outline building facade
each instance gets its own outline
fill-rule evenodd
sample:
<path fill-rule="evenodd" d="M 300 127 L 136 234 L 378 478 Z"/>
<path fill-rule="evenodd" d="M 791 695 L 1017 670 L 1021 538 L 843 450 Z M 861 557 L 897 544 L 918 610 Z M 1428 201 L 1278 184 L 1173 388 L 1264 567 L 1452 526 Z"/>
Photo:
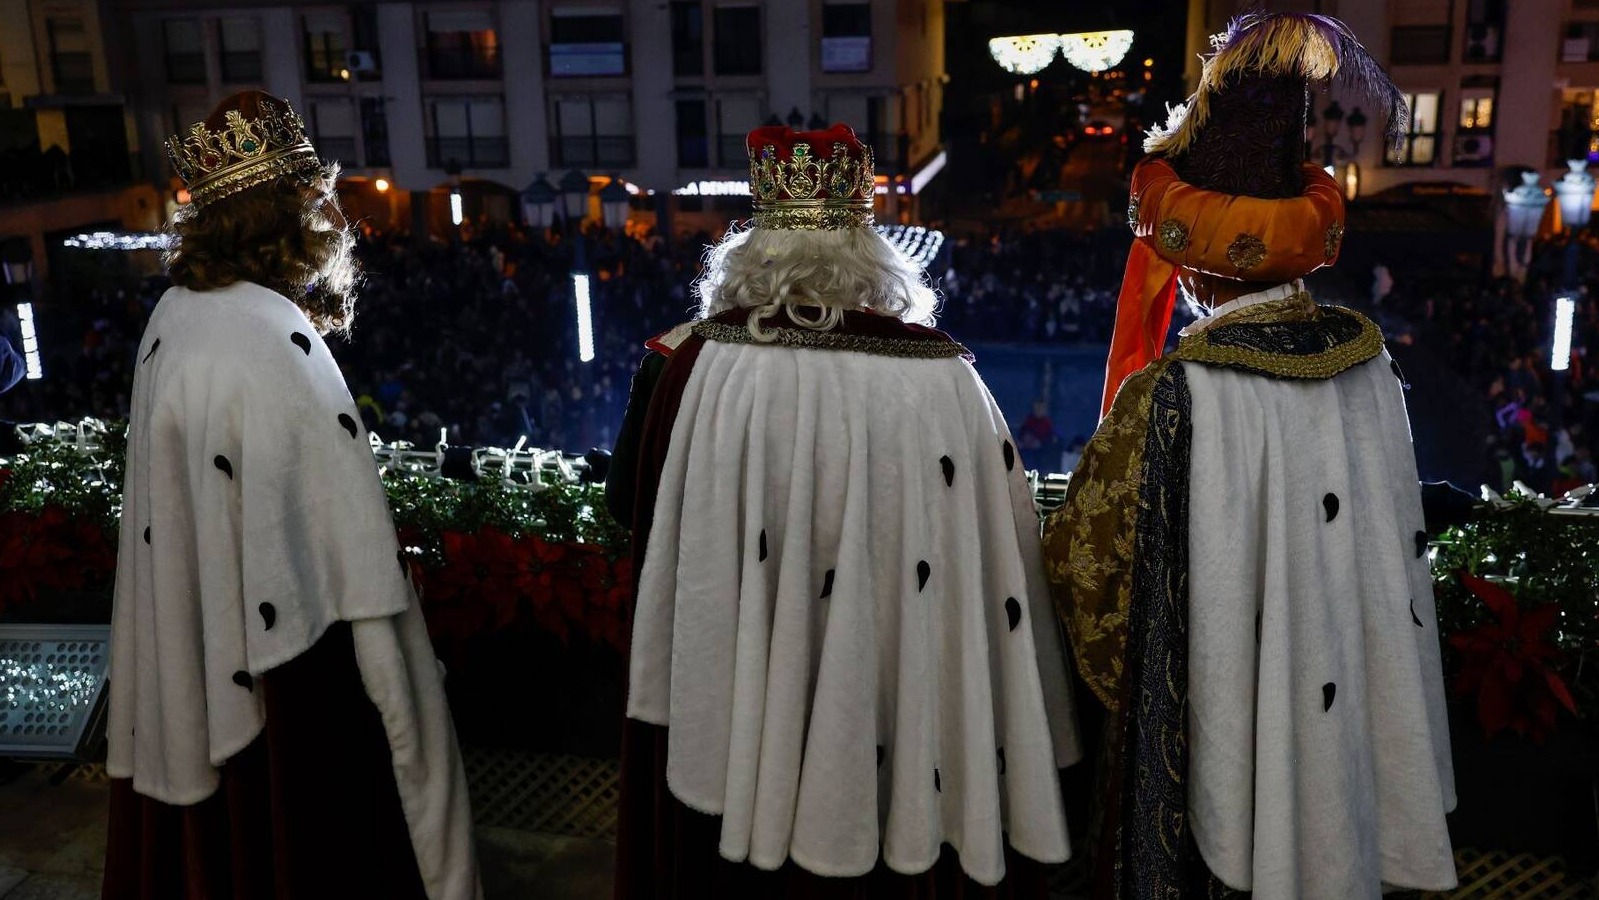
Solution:
<path fill-rule="evenodd" d="M 25 242 L 38 275 L 49 270 L 48 238 L 89 226 L 158 227 L 163 212 L 157 192 L 138 183 L 141 149 L 117 77 L 120 58 L 106 49 L 104 8 L 90 0 L 0 0 L 0 171 L 0 242 Z"/>
<path fill-rule="evenodd" d="M 846 121 L 876 148 L 880 174 L 894 176 L 897 189 L 881 188 L 886 213 L 900 213 L 941 163 L 939 127 L 944 77 L 943 0 L 509 0 L 207 6 L 175 0 L 111 0 L 119 27 L 132 37 L 128 74 L 139 139 L 147 147 L 204 115 L 218 99 L 253 85 L 289 99 L 302 114 L 321 152 L 343 163 L 357 214 L 435 231 L 447 218 L 450 191 L 464 195 L 467 217 L 520 218 L 518 194 L 543 173 L 554 183 L 573 170 L 589 177 L 596 190 L 614 175 L 630 186 L 638 210 L 691 222 L 696 212 L 737 212 L 747 175 L 744 133 L 767 120 L 804 125 Z M 171 183 L 163 159 L 145 159 L 146 178 Z"/>
<path fill-rule="evenodd" d="M 1272 4 L 1274 10 L 1297 9 L 1331 14 L 1347 22 L 1406 94 L 1412 120 L 1400 150 L 1389 154 L 1382 145 L 1383 121 L 1364 110 L 1370 121 L 1357 145 L 1348 118 L 1360 101 L 1336 96 L 1346 118 L 1334 129 L 1324 114 L 1329 97 L 1316 98 L 1312 147 L 1318 158 L 1330 158 L 1341 176 L 1360 196 L 1415 182 L 1445 182 L 1496 192 L 1506 167 L 1532 167 L 1552 179 L 1566 170 L 1565 160 L 1599 151 L 1599 0 L 1291 0 Z M 1190 50 L 1199 53 L 1206 35 L 1220 30 L 1243 5 L 1229 0 L 1190 0 Z M 1198 73 L 1197 64 L 1189 69 L 1191 83 Z"/>

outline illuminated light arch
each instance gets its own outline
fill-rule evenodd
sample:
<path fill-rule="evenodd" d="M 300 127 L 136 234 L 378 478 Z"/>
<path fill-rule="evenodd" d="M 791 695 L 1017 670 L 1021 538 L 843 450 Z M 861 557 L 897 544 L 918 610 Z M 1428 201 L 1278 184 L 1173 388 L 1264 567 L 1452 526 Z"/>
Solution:
<path fill-rule="evenodd" d="M 1060 51 L 1067 61 L 1080 70 L 1093 73 L 1104 71 L 1120 63 L 1132 45 L 1135 33 L 1130 30 L 1108 31 L 1079 33 L 1059 36 Z"/>
<path fill-rule="evenodd" d="M 989 41 L 989 48 L 992 58 L 1003 68 L 1012 73 L 1030 75 L 1038 72 L 1050 65 L 1061 45 L 1059 36 L 1052 34 L 1031 35 L 994 38 Z"/>

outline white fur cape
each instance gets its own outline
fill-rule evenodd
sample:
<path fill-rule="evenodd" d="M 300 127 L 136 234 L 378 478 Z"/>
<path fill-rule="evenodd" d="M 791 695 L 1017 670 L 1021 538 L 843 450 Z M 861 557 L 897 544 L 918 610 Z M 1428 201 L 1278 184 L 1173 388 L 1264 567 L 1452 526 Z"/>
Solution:
<path fill-rule="evenodd" d="M 259 735 L 265 716 L 253 679 L 305 652 L 335 621 L 351 621 L 360 674 L 388 732 L 396 783 L 430 900 L 467 900 L 479 895 L 465 780 L 436 662 L 412 587 L 400 566 L 395 530 L 365 433 L 335 360 L 305 315 L 285 297 L 255 284 L 239 283 L 217 291 L 170 290 L 161 298 L 140 345 L 134 384 L 113 618 L 107 768 L 112 777 L 131 778 L 136 792 L 167 804 L 190 805 L 208 798 L 219 785 L 219 767 Z"/>
<path fill-rule="evenodd" d="M 1216 877 L 1259 898 L 1376 898 L 1386 884 L 1433 890 L 1453 888 L 1455 873 L 1444 815 L 1455 803 L 1439 648 L 1417 475 L 1400 384 L 1385 353 L 1327 380 L 1283 380 L 1203 365 L 1185 365 L 1193 414 L 1189 511 L 1189 812 L 1196 842 Z"/>
<path fill-rule="evenodd" d="M 1059 634 L 1041 567 L 1038 518 L 1004 420 L 972 366 L 964 359 L 902 359 L 861 353 L 706 341 L 689 376 L 670 439 L 641 581 L 632 647 L 629 716 L 669 727 L 667 775 L 671 793 L 694 810 L 722 816 L 720 851 L 725 858 L 775 870 L 788 859 L 825 877 L 869 873 L 881 856 L 898 873 L 930 869 L 947 841 L 972 879 L 994 885 L 1004 874 L 1003 838 L 1030 859 L 1057 863 L 1070 855 L 1056 770 L 1080 758 Z"/>

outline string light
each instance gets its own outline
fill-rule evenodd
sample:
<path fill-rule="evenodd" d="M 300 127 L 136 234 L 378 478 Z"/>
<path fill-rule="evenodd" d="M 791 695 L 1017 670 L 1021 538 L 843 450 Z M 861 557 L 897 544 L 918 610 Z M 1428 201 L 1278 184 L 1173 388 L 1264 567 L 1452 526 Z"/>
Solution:
<path fill-rule="evenodd" d="M 29 380 L 37 380 L 42 378 L 42 367 L 31 301 L 17 304 L 17 311 L 20 324 L 25 365 L 25 377 Z"/>
<path fill-rule="evenodd" d="M 574 272 L 572 277 L 576 307 L 580 361 L 585 363 L 593 360 L 595 356 L 589 277 L 586 273 Z"/>
<path fill-rule="evenodd" d="M 1060 36 L 1060 51 L 1067 61 L 1080 70 L 1093 73 L 1101 72 L 1119 64 L 1133 44 L 1134 32 L 1129 30 L 1111 31 L 1078 33 Z"/>
<path fill-rule="evenodd" d="M 82 249 L 124 251 L 149 250 L 165 250 L 171 241 L 170 236 L 161 233 L 149 232 L 126 232 L 98 231 L 78 234 L 63 240 L 62 245 L 67 248 Z"/>
<path fill-rule="evenodd" d="M 942 232 L 920 226 L 892 225 L 876 226 L 877 231 L 905 256 L 922 268 L 926 268 L 937 255 L 945 240 Z"/>
<path fill-rule="evenodd" d="M 1556 299 L 1555 324 L 1551 352 L 1551 370 L 1555 372 L 1566 372 L 1570 365 L 1573 324 L 1575 309 L 1575 298 L 1570 296 L 1561 296 Z"/>
<path fill-rule="evenodd" d="M 989 50 L 992 58 L 1005 70 L 1017 74 L 1035 74 L 1050 65 L 1061 45 L 1059 36 L 1052 34 L 1031 35 L 993 38 L 989 42 Z"/>

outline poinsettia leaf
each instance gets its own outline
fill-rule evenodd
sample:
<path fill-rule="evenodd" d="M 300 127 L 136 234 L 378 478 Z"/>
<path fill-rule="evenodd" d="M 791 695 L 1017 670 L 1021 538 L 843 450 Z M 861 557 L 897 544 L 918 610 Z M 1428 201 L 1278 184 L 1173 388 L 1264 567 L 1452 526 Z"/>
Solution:
<path fill-rule="evenodd" d="M 1467 589 L 1490 609 L 1506 627 L 1512 628 L 1516 626 L 1519 616 L 1516 598 L 1505 588 L 1462 569 L 1457 575 Z"/>
<path fill-rule="evenodd" d="M 1553 671 L 1545 670 L 1544 677 L 1551 693 L 1571 714 L 1576 715 L 1577 710 L 1575 701 L 1563 679 Z"/>

